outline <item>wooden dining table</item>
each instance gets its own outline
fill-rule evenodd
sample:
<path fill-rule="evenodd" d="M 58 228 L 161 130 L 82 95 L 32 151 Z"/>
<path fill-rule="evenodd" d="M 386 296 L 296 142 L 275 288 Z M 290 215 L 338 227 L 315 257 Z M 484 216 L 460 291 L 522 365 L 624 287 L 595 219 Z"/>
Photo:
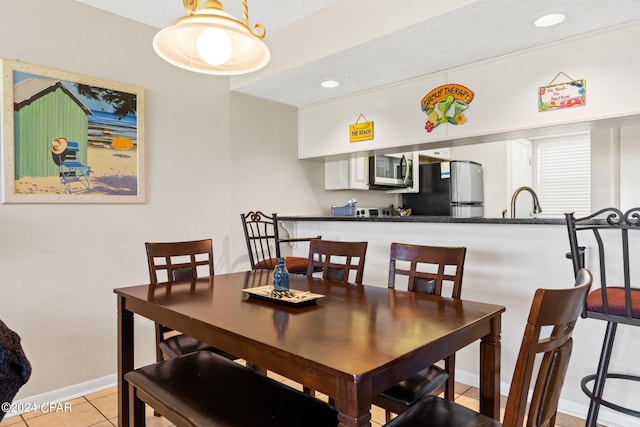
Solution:
<path fill-rule="evenodd" d="M 271 272 L 258 270 L 211 276 L 173 284 L 143 285 L 115 289 L 118 311 L 118 426 L 129 426 L 129 392 L 123 375 L 134 368 L 134 313 L 182 332 L 269 371 L 276 373 L 334 398 L 340 427 L 370 426 L 372 397 L 407 377 L 476 341 L 480 340 L 480 412 L 499 420 L 500 396 L 501 314 L 506 310 L 503 306 L 364 285 L 352 285 L 300 275 L 290 275 L 290 285 L 292 289 L 323 295 L 308 304 L 290 306 L 257 298 L 242 290 L 271 284 Z"/>

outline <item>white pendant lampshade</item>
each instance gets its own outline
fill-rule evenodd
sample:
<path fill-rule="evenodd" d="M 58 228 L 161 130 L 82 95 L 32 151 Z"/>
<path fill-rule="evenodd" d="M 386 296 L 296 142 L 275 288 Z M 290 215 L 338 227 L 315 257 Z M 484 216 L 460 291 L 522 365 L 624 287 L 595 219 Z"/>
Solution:
<path fill-rule="evenodd" d="M 263 41 L 266 31 L 261 24 L 255 24 L 256 34 L 249 28 L 246 0 L 242 0 L 244 13 L 244 24 L 223 11 L 223 5 L 218 0 L 208 0 L 202 10 L 199 9 L 200 0 L 184 0 L 184 7 L 188 15 L 177 20 L 175 24 L 158 32 L 153 40 L 153 48 L 160 57 L 172 64 L 191 71 L 208 74 L 227 75 L 243 74 L 255 71 L 265 66 L 270 58 L 270 51 Z"/>

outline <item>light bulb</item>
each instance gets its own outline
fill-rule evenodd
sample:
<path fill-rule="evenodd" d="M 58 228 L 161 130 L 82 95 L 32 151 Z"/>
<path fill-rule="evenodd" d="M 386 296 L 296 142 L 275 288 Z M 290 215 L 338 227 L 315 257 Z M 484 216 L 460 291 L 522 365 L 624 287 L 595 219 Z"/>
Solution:
<path fill-rule="evenodd" d="M 232 54 L 232 45 L 230 37 L 222 29 L 216 28 L 205 28 L 198 36 L 196 42 L 196 47 L 198 54 L 202 60 L 212 65 L 220 65 L 226 63 L 230 58 Z"/>

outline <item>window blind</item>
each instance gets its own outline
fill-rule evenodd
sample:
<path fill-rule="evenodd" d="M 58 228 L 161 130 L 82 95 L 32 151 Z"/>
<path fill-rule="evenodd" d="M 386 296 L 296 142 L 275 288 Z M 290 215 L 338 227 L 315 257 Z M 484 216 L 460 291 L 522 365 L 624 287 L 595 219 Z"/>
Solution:
<path fill-rule="evenodd" d="M 575 212 L 577 216 L 584 216 L 590 214 L 591 207 L 590 198 L 590 133 L 583 134 L 539 140 L 536 142 L 537 150 L 537 191 L 543 212 L 558 213 Z"/>

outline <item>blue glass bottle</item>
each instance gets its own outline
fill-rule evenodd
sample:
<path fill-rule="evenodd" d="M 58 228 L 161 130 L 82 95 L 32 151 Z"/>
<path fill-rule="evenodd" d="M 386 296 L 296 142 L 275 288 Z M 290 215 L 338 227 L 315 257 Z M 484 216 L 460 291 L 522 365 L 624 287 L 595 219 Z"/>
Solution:
<path fill-rule="evenodd" d="M 274 291 L 279 292 L 284 292 L 289 291 L 289 274 L 286 268 L 285 263 L 285 259 L 281 257 L 282 258 L 278 258 L 277 263 L 273 273 L 273 281 Z"/>

